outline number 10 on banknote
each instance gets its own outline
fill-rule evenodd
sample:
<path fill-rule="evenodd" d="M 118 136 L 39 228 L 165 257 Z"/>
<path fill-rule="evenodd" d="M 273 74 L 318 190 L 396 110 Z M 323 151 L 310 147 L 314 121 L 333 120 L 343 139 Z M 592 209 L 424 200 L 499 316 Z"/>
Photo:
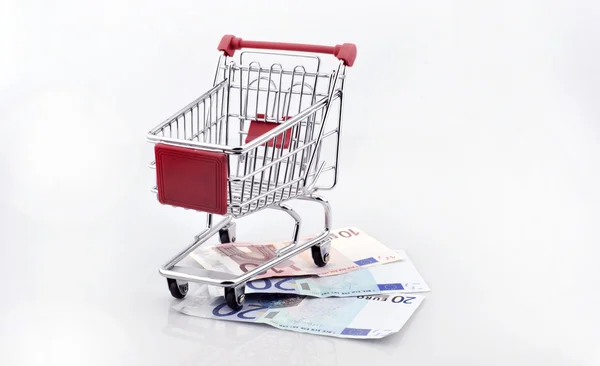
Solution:
<path fill-rule="evenodd" d="M 344 87 L 348 69 L 353 66 L 357 53 L 356 45 L 349 43 L 331 45 L 254 41 L 225 34 L 218 44 L 219 55 L 213 83 L 208 90 L 154 127 L 145 137 L 154 145 L 154 161 L 149 165 L 156 171 L 156 186 L 153 190 L 161 204 L 207 213 L 207 226 L 188 247 L 179 252 L 158 270 L 166 278 L 170 294 L 179 299 L 186 297 L 189 281 L 222 287 L 227 306 L 240 310 L 245 299 L 245 285 L 249 280 L 281 271 L 296 275 L 298 271 L 307 270 L 322 275 L 341 273 L 357 266 L 367 265 L 381 259 L 371 256 L 357 263 L 349 253 L 331 251 L 330 224 L 332 220 L 331 206 L 323 197 L 316 195 L 320 189 L 332 189 L 338 182 L 338 166 Z M 221 243 L 236 243 L 235 220 L 264 209 L 273 209 L 286 213 L 294 220 L 292 240 L 284 245 L 265 247 L 247 252 L 232 245 L 222 248 L 217 252 L 231 260 L 213 264 L 221 269 L 189 268 L 178 265 L 181 261 L 216 234 Z M 294 199 L 305 200 L 321 206 L 324 212 L 324 229 L 306 241 L 298 239 L 302 217 L 286 203 Z M 325 269 L 331 257 L 340 255 L 340 266 Z M 324 153 L 323 146 L 329 144 L 333 147 L 330 154 Z M 234 265 L 230 262 L 237 263 L 238 272 L 224 271 Z M 219 222 L 213 222 L 213 215 L 223 216 Z"/>

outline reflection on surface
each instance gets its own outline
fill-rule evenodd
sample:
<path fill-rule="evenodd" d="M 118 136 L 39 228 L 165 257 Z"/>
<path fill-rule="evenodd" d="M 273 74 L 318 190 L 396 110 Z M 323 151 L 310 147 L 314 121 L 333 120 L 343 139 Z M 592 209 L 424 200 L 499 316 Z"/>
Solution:
<path fill-rule="evenodd" d="M 179 365 L 224 365 L 233 362 L 241 362 L 247 364 L 250 360 L 257 361 L 268 355 L 269 364 L 280 362 L 286 365 L 338 365 L 334 340 L 323 337 L 283 331 L 259 324 L 238 324 L 230 322 L 198 318 L 184 315 L 169 308 L 167 315 L 167 325 L 163 332 L 173 337 L 191 340 L 200 344 L 210 343 L 210 353 L 205 347 L 199 346 L 197 352 L 191 352 L 191 356 Z"/>
<path fill-rule="evenodd" d="M 184 358 L 181 365 L 222 365 L 238 362 L 249 364 L 268 361 L 268 364 L 303 365 L 333 365 L 352 364 L 359 360 L 364 361 L 389 359 L 399 349 L 406 331 L 410 326 L 410 320 L 400 332 L 380 340 L 369 340 L 339 339 L 330 337 L 280 330 L 267 325 L 224 321 L 189 316 L 178 312 L 170 307 L 179 301 L 174 299 L 169 305 L 166 318 L 167 323 L 162 332 L 170 337 L 190 342 L 195 345 Z"/>

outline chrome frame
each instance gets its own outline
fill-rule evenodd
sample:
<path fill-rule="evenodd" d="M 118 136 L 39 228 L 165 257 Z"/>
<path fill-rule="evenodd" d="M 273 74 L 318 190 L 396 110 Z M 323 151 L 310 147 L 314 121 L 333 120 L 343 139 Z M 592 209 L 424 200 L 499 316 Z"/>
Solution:
<path fill-rule="evenodd" d="M 332 189 L 337 185 L 344 86 L 346 67 L 341 60 L 336 70 L 328 73 L 320 72 L 321 62 L 319 57 L 298 53 L 283 53 L 244 51 L 239 54 L 239 64 L 223 54 L 219 58 L 213 82 L 213 87 L 148 132 L 147 137 L 148 142 L 176 145 L 188 148 L 222 152 L 228 156 L 228 211 L 219 222 L 213 225 L 213 214 L 208 213 L 206 227 L 190 245 L 160 267 L 159 273 L 166 278 L 226 287 L 238 287 L 260 273 L 313 246 L 328 250 L 330 242 L 328 238 L 332 216 L 330 204 L 315 192 Z M 275 258 L 250 271 L 238 276 L 229 273 L 177 266 L 179 262 L 221 230 L 225 230 L 237 219 L 267 208 L 282 210 L 295 220 L 291 244 L 277 251 Z M 302 218 L 295 211 L 284 203 L 292 199 L 306 200 L 318 203 L 324 208 L 324 230 L 310 240 L 301 243 L 297 241 Z M 267 69 L 255 61 L 244 64 L 243 57 L 249 54 L 293 57 L 316 60 L 315 70 L 309 72 L 302 64 L 286 69 L 279 63 L 273 63 Z M 277 127 L 246 143 L 244 139 L 248 134 L 245 121 L 279 122 Z M 336 134 L 335 157 L 330 165 L 321 155 L 322 141 Z M 328 119 L 330 107 L 336 101 L 340 102 L 336 128 L 325 133 L 325 125 Z M 327 186 L 316 185 L 321 174 L 332 169 L 334 173 L 333 182 Z M 235 131 L 230 124 L 239 121 L 239 129 Z M 240 139 L 232 138 L 237 131 Z M 155 168 L 154 160 L 149 167 Z M 156 186 L 151 191 L 158 192 Z M 251 80 L 252 73 L 257 76 Z M 297 104 L 292 102 L 297 97 Z"/>

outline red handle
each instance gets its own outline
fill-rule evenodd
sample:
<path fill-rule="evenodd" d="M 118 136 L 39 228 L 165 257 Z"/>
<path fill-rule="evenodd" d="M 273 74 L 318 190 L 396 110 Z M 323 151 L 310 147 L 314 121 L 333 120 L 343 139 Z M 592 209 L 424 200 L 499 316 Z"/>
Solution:
<path fill-rule="evenodd" d="M 290 43 L 254 41 L 243 40 L 232 35 L 224 35 L 219 44 L 218 49 L 228 56 L 233 56 L 236 50 L 244 48 L 279 50 L 306 52 L 329 54 L 333 55 L 344 62 L 344 64 L 351 67 L 354 63 L 357 53 L 356 45 L 351 43 L 345 43 L 341 45 L 331 46 L 314 45 L 308 44 Z"/>

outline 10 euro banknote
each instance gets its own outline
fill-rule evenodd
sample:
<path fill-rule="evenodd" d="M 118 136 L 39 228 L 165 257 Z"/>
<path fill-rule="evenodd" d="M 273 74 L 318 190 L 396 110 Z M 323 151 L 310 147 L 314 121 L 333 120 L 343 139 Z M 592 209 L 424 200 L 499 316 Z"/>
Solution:
<path fill-rule="evenodd" d="M 427 292 L 431 290 L 416 268 L 403 250 L 397 250 L 398 257 L 404 259 L 383 265 L 363 268 L 336 276 L 326 277 L 297 277 L 267 278 L 250 281 L 246 286 L 246 293 L 272 293 L 293 294 L 317 297 L 337 297 L 367 295 L 374 294 Z M 219 294 L 223 291 L 218 288 Z M 212 286 L 210 289 L 212 294 Z"/>
<path fill-rule="evenodd" d="M 330 235 L 331 241 L 330 260 L 325 267 L 318 267 L 314 264 L 310 250 L 304 251 L 282 262 L 276 266 L 255 277 L 255 279 L 275 277 L 312 275 L 321 276 L 331 276 L 349 272 L 362 268 L 403 260 L 397 253 L 358 228 L 352 227 L 347 227 L 331 231 Z M 289 242 L 280 242 L 265 244 L 233 243 L 200 248 L 189 255 L 205 269 L 231 273 L 237 275 L 245 273 L 274 258 L 277 250 L 289 244 Z"/>

